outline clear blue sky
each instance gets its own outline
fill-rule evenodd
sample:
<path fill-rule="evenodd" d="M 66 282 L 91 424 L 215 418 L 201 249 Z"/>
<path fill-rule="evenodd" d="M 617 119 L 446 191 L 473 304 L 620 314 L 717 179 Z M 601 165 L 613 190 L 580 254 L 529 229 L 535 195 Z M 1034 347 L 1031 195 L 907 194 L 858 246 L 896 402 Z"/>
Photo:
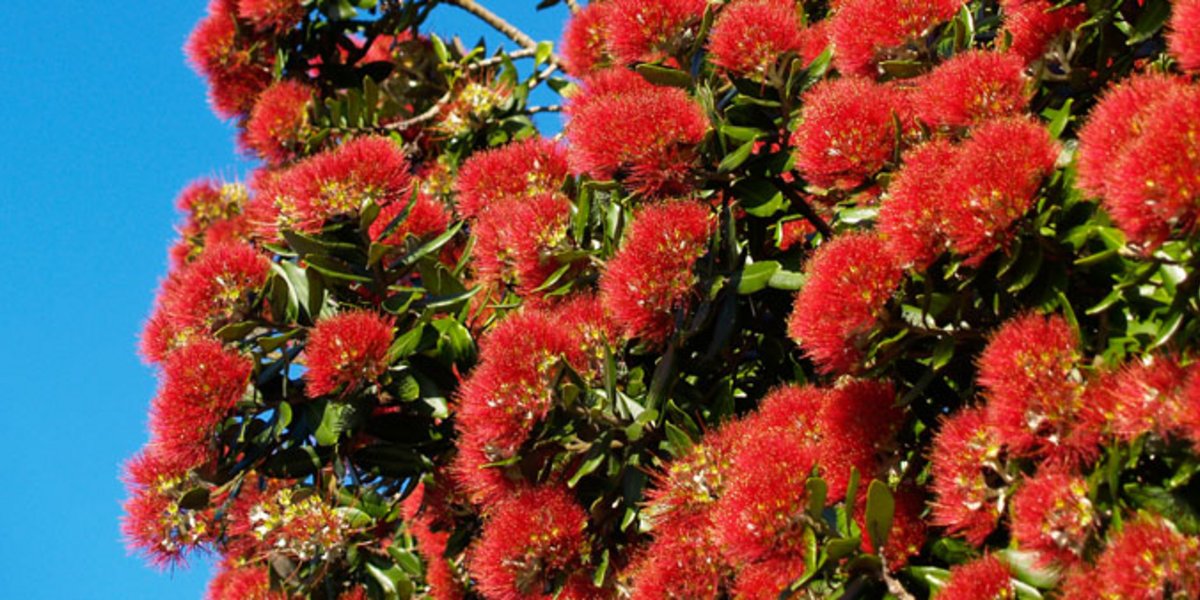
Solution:
<path fill-rule="evenodd" d="M 202 561 L 185 571 L 158 573 L 126 554 L 117 528 L 123 489 L 117 478 L 120 463 L 144 443 L 146 410 L 155 387 L 153 372 L 135 356 L 136 339 L 158 281 L 166 270 L 165 250 L 173 238 L 174 195 L 188 180 L 207 175 L 234 177 L 248 168 L 233 152 L 233 131 L 208 112 L 202 82 L 185 67 L 180 48 L 207 0 L 132 2 L 0 0 L 0 135 L 0 446 L 4 487 L 0 494 L 0 598 L 55 600 L 201 598 L 209 571 Z M 493 0 L 489 3 L 539 39 L 557 40 L 565 8 L 534 13 L 535 0 Z M 461 33 L 468 44 L 485 32 L 454 7 L 442 7 L 431 29 L 440 34 Z"/>

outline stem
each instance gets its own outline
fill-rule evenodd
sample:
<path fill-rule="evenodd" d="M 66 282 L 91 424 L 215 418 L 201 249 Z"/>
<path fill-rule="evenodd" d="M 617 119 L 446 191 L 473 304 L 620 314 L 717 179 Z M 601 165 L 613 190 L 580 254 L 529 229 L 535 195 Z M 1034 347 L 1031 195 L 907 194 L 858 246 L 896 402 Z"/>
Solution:
<path fill-rule="evenodd" d="M 804 217 L 827 239 L 831 238 L 835 235 L 833 230 L 795 189 L 781 179 L 776 178 L 771 180 L 775 186 L 792 204 L 796 206 Z"/>
<path fill-rule="evenodd" d="M 474 0 L 442 0 L 446 3 L 459 7 L 477 17 L 524 48 L 536 48 L 537 44 L 530 36 Z"/>
<path fill-rule="evenodd" d="M 452 101 L 453 95 L 452 90 L 444 95 L 429 108 L 420 114 L 400 122 L 389 124 L 384 127 L 385 130 L 400 130 L 429 121 L 437 117 L 440 113 L 443 107 Z"/>
<path fill-rule="evenodd" d="M 533 106 L 526 108 L 525 112 L 529 114 L 548 113 L 555 113 L 562 112 L 564 106 L 555 104 L 557 105 L 549 105 Z"/>
<path fill-rule="evenodd" d="M 581 7 L 578 4 L 576 0 L 565 0 L 565 3 L 569 9 L 573 14 L 581 11 Z"/>

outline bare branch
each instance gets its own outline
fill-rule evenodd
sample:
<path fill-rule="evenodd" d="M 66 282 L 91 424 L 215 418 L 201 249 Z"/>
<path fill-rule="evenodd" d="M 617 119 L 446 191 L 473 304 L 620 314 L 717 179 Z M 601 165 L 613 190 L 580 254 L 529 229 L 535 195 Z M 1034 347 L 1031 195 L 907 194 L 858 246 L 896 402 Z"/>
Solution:
<path fill-rule="evenodd" d="M 581 11 L 581 8 L 576 0 L 565 0 L 565 3 L 568 7 L 572 13 L 577 13 Z"/>
<path fill-rule="evenodd" d="M 474 0 L 442 0 L 447 3 L 458 7 L 476 16 L 524 48 L 536 48 L 537 44 L 529 35 L 478 3 Z"/>

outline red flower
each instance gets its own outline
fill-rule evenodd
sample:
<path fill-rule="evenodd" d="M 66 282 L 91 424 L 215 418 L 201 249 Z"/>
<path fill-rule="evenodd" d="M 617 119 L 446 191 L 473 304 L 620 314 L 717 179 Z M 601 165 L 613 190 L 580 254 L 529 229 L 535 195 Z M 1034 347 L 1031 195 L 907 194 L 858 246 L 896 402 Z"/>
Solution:
<path fill-rule="evenodd" d="M 669 530 L 689 529 L 697 515 L 707 514 L 724 493 L 732 456 L 744 441 L 752 435 L 753 425 L 747 420 L 735 420 L 722 425 L 719 429 L 710 432 L 683 454 L 668 463 L 653 478 L 653 486 L 647 493 L 645 514 L 656 529 Z"/>
<path fill-rule="evenodd" d="M 153 444 L 160 459 L 174 471 L 183 471 L 202 464 L 212 458 L 211 441 L 216 428 L 242 397 L 253 368 L 251 361 L 223 347 L 218 341 L 200 340 L 172 352 L 166 359 L 163 366 L 163 380 L 158 394 L 151 405 L 150 424 Z"/>
<path fill-rule="evenodd" d="M 986 555 L 984 557 L 950 568 L 950 578 L 937 596 L 938 600 L 1016 600 L 1016 594 L 1008 567 L 994 556 Z"/>
<path fill-rule="evenodd" d="M 152 445 L 145 448 L 124 465 L 122 478 L 126 483 L 130 496 L 124 503 L 121 530 L 130 550 L 141 553 L 150 563 L 159 568 L 172 567 L 183 563 L 189 553 L 213 541 L 215 532 L 211 525 L 212 515 L 210 510 L 193 510 L 180 508 L 178 499 L 187 486 L 186 468 L 171 464 L 162 456 L 159 447 Z"/>
<path fill-rule="evenodd" d="M 920 118 L 931 125 L 966 127 L 994 118 L 1020 115 L 1027 108 L 1029 100 L 1029 81 L 1023 73 L 1024 65 L 1020 58 L 1011 54 L 977 50 L 956 55 L 920 79 L 914 102 Z"/>
<path fill-rule="evenodd" d="M 875 76 L 877 63 L 888 60 L 908 57 L 907 45 L 923 43 L 923 39 L 932 28 L 954 16 L 962 4 L 962 0 L 842 0 L 831 18 L 832 40 L 835 48 L 834 64 L 841 73 L 849 75 Z"/>
<path fill-rule="evenodd" d="M 286 600 L 288 596 L 283 592 L 271 590 L 267 566 L 238 566 L 233 562 L 227 560 L 221 564 L 216 574 L 210 582 L 204 600 Z"/>
<path fill-rule="evenodd" d="M 1193 445 L 1200 452 L 1200 368 L 1194 367 L 1190 371 L 1184 391 L 1179 427 L 1180 431 Z"/>
<path fill-rule="evenodd" d="M 293 81 L 281 81 L 266 89 L 257 100 L 246 124 L 246 145 L 259 156 L 271 163 L 278 164 L 292 160 L 302 148 L 301 137 L 308 123 L 308 107 L 315 93 L 306 85 Z"/>
<path fill-rule="evenodd" d="M 478 218 L 473 231 L 477 241 L 474 254 L 476 274 L 483 284 L 499 284 L 511 286 L 522 297 L 531 300 L 550 290 L 535 291 L 563 265 L 554 257 L 558 251 L 567 249 L 569 228 L 572 208 L 569 200 L 561 194 L 550 192 L 523 199 L 512 199 L 490 207 Z"/>
<path fill-rule="evenodd" d="M 726 492 L 714 508 L 713 517 L 715 535 L 730 561 L 735 563 L 752 562 L 773 558 L 802 559 L 805 551 L 804 532 L 806 526 L 800 517 L 808 507 L 808 491 L 806 484 L 818 462 L 817 451 L 783 430 L 765 430 L 746 443 L 733 458 L 731 471 L 739 475 L 727 481 Z"/>
<path fill-rule="evenodd" d="M 654 539 L 642 556 L 632 567 L 632 600 L 715 600 L 720 597 L 721 590 L 729 569 L 722 557 L 719 547 L 710 534 L 712 523 L 707 515 L 694 515 L 674 525 L 656 529 Z"/>
<path fill-rule="evenodd" d="M 791 135 L 791 145 L 797 149 L 796 165 L 809 182 L 820 187 L 850 189 L 863 184 L 890 161 L 895 151 L 897 135 L 894 116 L 901 98 L 890 88 L 857 77 L 823 81 L 805 94 L 800 126 Z"/>
<path fill-rule="evenodd" d="M 348 142 L 337 148 L 311 157 L 291 167 L 277 176 L 265 178 L 258 182 L 262 201 L 270 202 L 277 212 L 274 224 L 284 228 L 292 227 L 309 232 L 316 232 L 331 218 L 355 214 L 370 201 L 381 207 L 408 200 L 411 180 L 409 163 L 401 148 L 389 139 L 381 137 L 364 137 Z"/>
<path fill-rule="evenodd" d="M 164 282 L 158 309 L 163 315 L 165 331 L 160 332 L 169 337 L 186 330 L 209 332 L 245 317 L 252 298 L 265 284 L 270 270 L 270 261 L 251 246 L 239 243 L 216 246 L 208 249 L 196 260 L 185 267 L 177 277 Z M 164 343 L 161 348 L 170 348 L 170 343 Z"/>
<path fill-rule="evenodd" d="M 240 17 L 249 21 L 260 28 L 269 28 L 281 33 L 293 28 L 303 19 L 306 12 L 302 0 L 238 0 L 238 13 Z"/>
<path fill-rule="evenodd" d="M 1057 145 L 1044 127 L 1024 119 L 1015 118 L 990 121 L 979 126 L 960 148 L 960 155 L 948 180 L 947 234 L 955 251 L 968 257 L 968 264 L 978 264 L 994 249 L 1007 243 L 1011 236 L 1009 229 L 1013 223 L 1032 208 L 1043 179 L 1053 171 L 1058 153 Z"/>
<path fill-rule="evenodd" d="M 563 32 L 561 46 L 563 58 L 568 71 L 577 77 L 584 77 L 605 67 L 612 61 L 607 52 L 606 39 L 607 35 L 604 13 L 607 5 L 602 3 L 590 3 L 570 18 Z"/>
<path fill-rule="evenodd" d="M 505 202 L 537 197 L 560 191 L 569 173 L 565 149 L 550 139 L 537 137 L 474 154 L 463 163 L 455 183 L 457 198 L 457 213 L 467 218 L 477 218 Z"/>
<path fill-rule="evenodd" d="M 588 86 L 571 104 L 566 132 L 570 142 L 568 152 L 571 168 L 599 179 L 625 178 L 633 189 L 644 195 L 659 197 L 687 192 L 690 173 L 696 158 L 696 146 L 704 139 L 709 123 L 702 110 L 683 90 L 638 84 L 616 76 L 609 76 L 600 80 L 607 85 Z"/>
<path fill-rule="evenodd" d="M 303 375 L 307 385 L 305 392 L 308 397 L 313 398 L 333 393 L 344 385 L 343 394 L 351 393 L 364 383 L 374 381 L 388 369 L 387 354 L 393 338 L 393 328 L 391 320 L 374 312 L 361 310 L 339 314 L 318 321 L 310 333 L 304 352 L 304 358 L 307 369 Z"/>
<path fill-rule="evenodd" d="M 1088 17 L 1087 7 L 1082 5 L 1055 6 L 1056 3 L 1045 0 L 1001 0 L 1000 4 L 1004 18 L 1004 30 L 1012 38 L 1008 51 L 1019 57 L 1026 63 L 1030 63 L 1042 57 L 1052 42 L 1062 34 L 1071 30 L 1083 23 Z"/>
<path fill-rule="evenodd" d="M 1128 523 L 1112 540 L 1097 560 L 1090 583 L 1102 598 L 1132 598 L 1141 599 L 1166 598 L 1166 589 L 1175 592 L 1171 597 L 1188 598 L 1200 598 L 1200 569 L 1196 568 L 1200 561 L 1200 537 L 1180 535 L 1168 522 L 1147 517 Z"/>
<path fill-rule="evenodd" d="M 188 236 L 197 236 L 214 223 L 235 218 L 240 214 L 247 199 L 248 192 L 243 185 L 235 183 L 222 185 L 211 179 L 202 179 L 191 183 L 182 191 L 176 201 L 177 207 L 187 214 L 187 221 L 181 233 Z"/>
<path fill-rule="evenodd" d="M 654 62 L 673 57 L 686 43 L 690 43 L 689 37 L 695 33 L 694 28 L 699 24 L 707 5 L 707 0 L 608 0 L 604 16 L 609 54 L 621 63 Z"/>
<path fill-rule="evenodd" d="M 381 209 L 378 215 L 369 228 L 369 236 L 374 242 L 394 246 L 403 246 L 409 237 L 421 239 L 435 236 L 442 233 L 448 228 L 451 216 L 442 204 L 423 192 L 418 192 L 411 210 L 408 206 L 411 200 L 404 200 L 391 203 Z"/>
<path fill-rule="evenodd" d="M 1160 75 L 1137 75 L 1108 90 L 1093 109 L 1079 134 L 1078 185 L 1084 191 L 1095 196 L 1105 197 L 1120 184 L 1113 167 L 1131 142 L 1141 135 L 1150 106 L 1184 85 L 1180 80 Z"/>
<path fill-rule="evenodd" d="M 1002 449 L 987 421 L 984 408 L 967 408 L 945 420 L 934 439 L 931 460 L 932 488 L 937 499 L 932 506 L 932 519 L 935 524 L 947 528 L 952 534 L 960 535 L 976 546 L 980 545 L 995 527 L 999 519 L 999 494 L 988 485 L 988 474 L 1003 468 L 997 463 Z"/>
<path fill-rule="evenodd" d="M 259 93 L 269 85 L 271 78 L 270 62 L 273 52 L 263 40 L 246 40 L 239 37 L 235 24 L 233 2 L 212 2 L 209 8 L 209 15 L 199 22 L 186 43 L 185 52 L 196 71 L 208 79 L 210 85 L 209 96 L 215 110 L 220 117 L 229 119 L 247 114 L 252 107 Z"/>
<path fill-rule="evenodd" d="M 1146 107 L 1141 133 L 1126 145 L 1114 164 L 1109 166 L 1113 174 L 1108 181 L 1105 206 L 1117 223 L 1133 241 L 1156 245 L 1165 240 L 1173 228 L 1191 232 L 1197 219 L 1200 194 L 1200 90 L 1194 86 L 1180 86 Z"/>
<path fill-rule="evenodd" d="M 805 268 L 810 279 L 796 296 L 788 330 L 789 336 L 798 343 L 824 373 L 852 373 L 860 368 L 869 335 L 886 309 L 889 300 L 904 278 L 903 271 L 893 263 L 882 238 L 866 233 L 848 233 L 835 238 L 818 249 Z"/>
<path fill-rule="evenodd" d="M 1083 478 L 1052 468 L 1026 480 L 1015 496 L 1011 527 L 1014 538 L 1021 549 L 1037 551 L 1045 563 L 1053 562 L 1063 566 L 1073 566 L 1081 560 L 1084 546 L 1089 536 L 1097 526 L 1097 516 L 1088 497 L 1088 484 Z"/>
<path fill-rule="evenodd" d="M 470 570 L 480 592 L 488 598 L 499 600 L 519 600 L 527 598 L 550 598 L 549 590 L 559 576 L 568 575 L 578 568 L 581 557 L 587 552 L 588 544 L 584 531 L 587 525 L 587 514 L 563 488 L 543 487 L 520 492 L 502 503 L 486 521 L 478 542 L 471 553 Z"/>
<path fill-rule="evenodd" d="M 677 311 L 688 309 L 691 305 L 696 277 L 692 268 L 696 260 L 706 253 L 709 239 L 715 228 L 715 222 L 707 208 L 697 202 L 673 201 L 644 207 L 634 217 L 621 250 L 609 261 L 600 283 L 602 301 L 629 337 L 638 337 L 655 344 L 663 343 L 675 329 Z"/>
<path fill-rule="evenodd" d="M 804 39 L 794 6 L 790 3 L 782 3 L 771 0 L 739 0 L 728 5 L 722 10 L 713 27 L 709 42 L 710 60 L 735 75 L 761 80 L 785 53 L 801 53 L 804 48 Z"/>
<path fill-rule="evenodd" d="M 991 338 L 979 359 L 978 383 L 986 390 L 988 420 L 1001 440 L 1012 451 L 1022 454 L 1039 451 L 1059 443 L 1073 425 L 1081 408 L 1084 388 L 1075 372 L 1080 359 L 1076 337 L 1069 324 L 1063 317 L 1055 315 L 1047 318 L 1035 313 L 1029 313 L 1006 322 Z"/>
<path fill-rule="evenodd" d="M 903 487 L 894 492 L 894 510 L 893 521 L 883 553 L 887 561 L 888 570 L 894 572 L 906 567 L 910 559 L 920 554 L 927 538 L 927 526 L 922 514 L 926 507 L 926 496 L 916 487 Z M 866 533 L 866 496 L 861 494 L 856 506 L 856 520 L 861 530 Z M 863 535 L 862 546 L 863 551 L 878 554 L 869 535 Z"/>
<path fill-rule="evenodd" d="M 1103 401 L 1113 434 L 1123 441 L 1131 441 L 1142 435 L 1153 432 L 1164 438 L 1179 430 L 1186 410 L 1185 400 L 1188 372 L 1173 358 L 1166 356 L 1150 356 L 1130 364 L 1107 382 L 1108 399 Z"/>
<path fill-rule="evenodd" d="M 945 233 L 947 228 L 944 192 L 948 185 L 952 167 L 958 155 L 957 148 L 947 141 L 939 139 L 927 143 L 905 153 L 903 167 L 893 179 L 888 188 L 888 194 L 880 207 L 878 229 L 886 242 L 888 249 L 900 265 L 918 270 L 925 270 L 947 249 L 949 241 Z"/>
<path fill-rule="evenodd" d="M 1171 54 L 1175 57 L 1182 69 L 1191 72 L 1200 71 L 1200 1 L 1194 0 L 1178 0 L 1172 3 L 1172 12 L 1169 25 L 1168 43 Z"/>
<path fill-rule="evenodd" d="M 733 597 L 739 600 L 776 600 L 790 588 L 791 584 L 802 577 L 806 571 L 805 561 L 793 558 L 775 558 L 747 565 L 738 573 L 733 592 Z"/>
<path fill-rule="evenodd" d="M 429 587 L 429 596 L 435 600 L 461 600 L 465 595 L 452 561 L 445 556 L 454 524 L 450 515 L 449 496 L 445 487 L 453 484 L 439 476 L 435 488 L 421 482 L 410 497 L 403 502 L 404 513 L 403 517 L 418 545 L 418 550 L 424 560 L 426 582 Z"/>

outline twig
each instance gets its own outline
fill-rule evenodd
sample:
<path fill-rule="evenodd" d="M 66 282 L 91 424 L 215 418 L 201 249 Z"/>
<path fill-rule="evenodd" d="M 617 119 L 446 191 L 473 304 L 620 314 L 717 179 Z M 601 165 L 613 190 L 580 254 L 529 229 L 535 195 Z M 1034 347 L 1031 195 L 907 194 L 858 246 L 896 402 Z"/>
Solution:
<path fill-rule="evenodd" d="M 476 16 L 524 48 L 536 48 L 537 44 L 531 37 L 516 27 L 478 3 L 474 0 L 442 0 L 447 3 L 458 7 Z"/>
<path fill-rule="evenodd" d="M 529 114 L 550 113 L 557 113 L 562 112 L 564 106 L 555 104 L 557 105 L 544 105 L 527 107 L 525 111 Z"/>
<path fill-rule="evenodd" d="M 453 100 L 453 91 L 449 91 L 435 102 L 434 104 L 423 112 L 406 120 L 389 124 L 382 128 L 386 130 L 402 130 L 425 122 L 433 119 L 439 115 L 442 109 Z"/>
<path fill-rule="evenodd" d="M 578 4 L 576 0 L 565 0 L 565 3 L 569 9 L 573 13 L 577 13 L 581 11 L 581 7 Z"/>
<path fill-rule="evenodd" d="M 776 178 L 771 181 L 777 189 L 794 205 L 798 208 L 802 215 L 826 238 L 832 238 L 834 234 L 833 230 L 795 189 L 781 179 Z"/>

